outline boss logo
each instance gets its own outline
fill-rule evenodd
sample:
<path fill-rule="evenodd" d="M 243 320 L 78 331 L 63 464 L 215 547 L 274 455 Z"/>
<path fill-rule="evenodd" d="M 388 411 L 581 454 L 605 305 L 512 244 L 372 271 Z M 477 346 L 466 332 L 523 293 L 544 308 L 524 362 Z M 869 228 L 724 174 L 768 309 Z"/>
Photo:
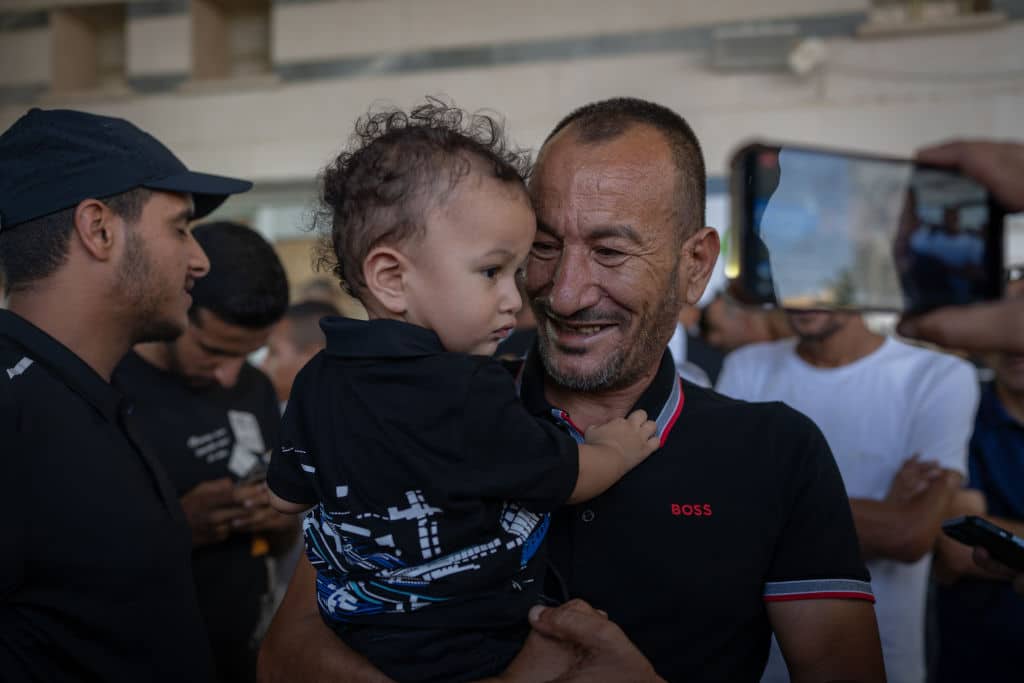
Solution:
<path fill-rule="evenodd" d="M 675 516 L 685 516 L 689 517 L 694 516 L 700 517 L 707 516 L 712 516 L 712 508 L 711 504 L 679 504 L 673 503 L 671 506 L 671 513 Z"/>

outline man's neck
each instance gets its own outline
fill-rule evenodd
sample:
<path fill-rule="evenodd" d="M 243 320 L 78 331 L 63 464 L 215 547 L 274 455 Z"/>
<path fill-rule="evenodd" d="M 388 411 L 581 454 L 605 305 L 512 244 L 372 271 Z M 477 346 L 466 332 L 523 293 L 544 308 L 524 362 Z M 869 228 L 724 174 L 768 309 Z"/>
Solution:
<path fill-rule="evenodd" d="M 870 331 L 861 317 L 854 317 L 841 328 L 823 339 L 802 339 L 797 343 L 796 352 L 804 361 L 813 366 L 825 368 L 835 368 L 848 365 L 869 355 L 881 347 L 886 337 Z"/>
<path fill-rule="evenodd" d="M 166 342 L 153 342 L 134 345 L 133 349 L 141 358 L 150 364 L 162 370 L 167 371 L 171 369 L 170 354 L 170 345 Z"/>
<path fill-rule="evenodd" d="M 110 308 L 96 304 L 96 297 L 85 289 L 58 285 L 50 280 L 34 284 L 31 289 L 11 293 L 8 302 L 9 309 L 64 345 L 105 380 L 109 382 L 115 367 L 131 347 L 131 332 L 110 312 Z"/>
<path fill-rule="evenodd" d="M 995 384 L 995 389 L 1000 402 L 1006 412 L 1019 424 L 1024 425 L 1024 393 L 1018 393 L 1012 392 L 997 380 Z"/>
<path fill-rule="evenodd" d="M 570 416 L 574 425 L 584 432 L 592 426 L 601 424 L 620 417 L 625 417 L 636 404 L 653 381 L 661 364 L 659 359 L 659 363 L 629 386 L 619 389 L 597 392 L 578 392 L 555 384 L 550 377 L 545 375 L 545 396 L 551 405 L 566 411 Z"/>

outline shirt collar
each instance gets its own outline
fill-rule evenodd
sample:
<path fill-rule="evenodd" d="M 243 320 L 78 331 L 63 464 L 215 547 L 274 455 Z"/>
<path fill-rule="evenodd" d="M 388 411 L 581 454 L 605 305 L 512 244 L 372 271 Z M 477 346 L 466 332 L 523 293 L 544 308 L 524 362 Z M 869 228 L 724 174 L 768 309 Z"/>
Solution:
<path fill-rule="evenodd" d="M 334 316 L 323 319 L 320 324 L 327 341 L 327 353 L 334 356 L 358 358 L 379 357 L 412 357 L 430 355 L 445 352 L 440 340 L 434 332 L 418 326 L 400 321 L 380 319 L 366 321 Z"/>
<path fill-rule="evenodd" d="M 0 336 L 10 339 L 23 348 L 28 356 L 45 366 L 73 391 L 91 404 L 111 422 L 116 422 L 123 395 L 68 348 L 42 330 L 11 311 L 0 310 Z"/>
<path fill-rule="evenodd" d="M 681 379 L 677 372 L 670 352 L 666 349 L 662 356 L 658 370 L 653 380 L 630 411 L 643 409 L 651 419 L 655 421 L 660 442 L 664 445 L 682 410 L 685 400 Z M 571 416 L 548 402 L 544 393 L 544 372 L 536 343 L 528 354 L 516 380 L 523 403 L 532 414 L 552 414 L 559 417 L 572 427 Z"/>

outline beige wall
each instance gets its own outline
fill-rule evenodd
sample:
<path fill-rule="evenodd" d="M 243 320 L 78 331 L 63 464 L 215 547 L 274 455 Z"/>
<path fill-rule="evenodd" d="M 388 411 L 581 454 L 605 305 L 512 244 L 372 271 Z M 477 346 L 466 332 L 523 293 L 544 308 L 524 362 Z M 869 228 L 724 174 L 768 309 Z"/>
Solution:
<path fill-rule="evenodd" d="M 379 74 L 319 81 L 226 83 L 156 95 L 84 100 L 47 100 L 47 106 L 74 106 L 130 119 L 160 137 L 190 165 L 264 181 L 309 182 L 343 145 L 357 116 L 373 103 L 416 104 L 427 94 L 444 94 L 466 108 L 490 108 L 506 116 L 513 139 L 535 148 L 555 122 L 574 107 L 606 96 L 633 95 L 660 101 L 688 117 L 704 143 L 710 173 L 723 174 L 732 149 L 754 136 L 871 150 L 902 155 L 927 142 L 956 135 L 1000 137 L 1024 136 L 1024 21 L 989 31 L 884 40 L 835 39 L 827 41 L 828 56 L 821 70 L 805 78 L 782 72 L 726 74 L 711 71 L 697 51 L 674 51 L 485 67 Z M 762 17 L 787 17 L 813 13 L 847 13 L 865 9 L 867 0 L 780 0 L 752 3 L 735 0 L 642 0 L 626 5 L 605 0 L 532 0 L 524 4 L 473 0 L 356 0 L 276 5 L 273 11 L 273 51 L 278 62 L 440 47 L 624 32 Z M 164 16 L 132 20 L 126 35 L 127 63 L 130 76 L 185 73 L 189 59 L 187 16 Z M 38 83 L 48 71 L 48 38 L 45 30 L 0 34 L 0 85 Z M 0 130 L 15 120 L 28 105 L 0 105 Z"/>

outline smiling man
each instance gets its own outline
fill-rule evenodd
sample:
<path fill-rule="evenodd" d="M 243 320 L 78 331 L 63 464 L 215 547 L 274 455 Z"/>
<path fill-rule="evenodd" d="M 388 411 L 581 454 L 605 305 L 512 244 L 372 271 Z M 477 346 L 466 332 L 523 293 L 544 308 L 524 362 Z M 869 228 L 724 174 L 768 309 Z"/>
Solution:
<path fill-rule="evenodd" d="M 189 222 L 214 210 L 230 194 L 250 189 L 248 182 L 190 172 L 165 146 L 127 121 L 73 111 L 33 109 L 0 136 L 0 266 L 9 296 L 9 311 L 0 311 L 0 634 L 0 678 L 12 681 L 207 681 L 210 675 L 210 656 L 192 582 L 189 534 L 182 511 L 161 466 L 143 441 L 132 403 L 109 383 L 115 364 L 135 343 L 174 339 L 186 329 L 191 287 L 210 269 L 207 257 L 191 235 Z"/>
<path fill-rule="evenodd" d="M 529 189 L 539 220 L 524 286 L 537 318 L 538 345 L 519 370 L 521 397 L 530 413 L 548 418 L 579 440 L 590 426 L 643 409 L 657 422 L 662 447 L 598 498 L 555 512 L 549 534 L 549 596 L 579 598 L 604 611 L 640 649 L 661 677 L 672 681 L 758 681 L 767 659 L 771 633 L 778 635 L 795 681 L 885 680 L 871 595 L 840 476 L 823 437 L 809 420 L 780 404 L 750 404 L 734 401 L 680 379 L 666 347 L 683 303 L 697 303 L 707 283 L 719 251 L 718 233 L 704 225 L 704 165 L 698 141 L 682 117 L 659 105 L 634 99 L 613 99 L 581 108 L 562 121 L 542 147 Z M 267 681 L 340 675 L 343 680 L 378 680 L 376 672 L 317 625 L 311 567 L 302 562 L 267 642 L 262 662 Z M 657 680 L 653 673 L 625 669 L 620 640 L 583 641 L 566 630 L 560 636 L 577 646 L 567 664 L 542 658 L 530 640 L 502 680 Z"/>

